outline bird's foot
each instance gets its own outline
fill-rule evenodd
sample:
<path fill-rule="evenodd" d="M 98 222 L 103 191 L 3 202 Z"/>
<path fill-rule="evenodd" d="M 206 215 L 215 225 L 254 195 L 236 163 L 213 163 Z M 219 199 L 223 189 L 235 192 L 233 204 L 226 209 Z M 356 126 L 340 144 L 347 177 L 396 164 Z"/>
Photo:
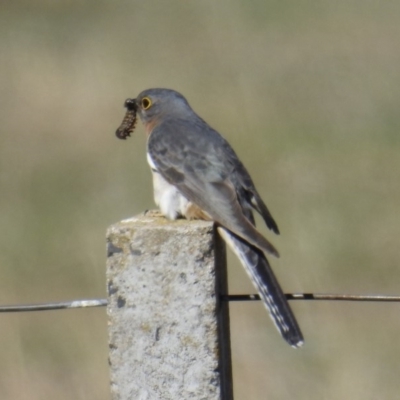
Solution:
<path fill-rule="evenodd" d="M 164 217 L 164 216 L 161 211 L 157 209 L 152 209 L 154 210 L 145 210 L 143 214 L 147 217 L 152 217 L 157 218 Z"/>

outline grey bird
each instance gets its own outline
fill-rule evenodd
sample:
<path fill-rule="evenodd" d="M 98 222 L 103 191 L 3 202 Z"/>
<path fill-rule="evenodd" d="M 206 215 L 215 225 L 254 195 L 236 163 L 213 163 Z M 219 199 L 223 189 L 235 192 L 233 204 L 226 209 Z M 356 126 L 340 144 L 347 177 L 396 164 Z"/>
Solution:
<path fill-rule="evenodd" d="M 173 220 L 179 218 L 212 220 L 217 224 L 219 233 L 235 252 L 250 277 L 280 334 L 292 347 L 300 347 L 303 343 L 303 337 L 294 315 L 264 253 L 279 257 L 278 250 L 256 229 L 252 209 L 256 210 L 262 217 L 269 229 L 279 235 L 278 226 L 256 189 L 248 172 L 228 142 L 193 111 L 186 99 L 178 92 L 168 89 L 149 89 L 142 92 L 134 99 L 129 99 L 124 103 L 128 110 L 125 119 L 116 133 L 117 137 L 124 140 L 133 131 L 137 113 L 143 123 L 148 136 L 147 149 L 147 159 L 152 171 L 155 201 L 164 216 Z"/>

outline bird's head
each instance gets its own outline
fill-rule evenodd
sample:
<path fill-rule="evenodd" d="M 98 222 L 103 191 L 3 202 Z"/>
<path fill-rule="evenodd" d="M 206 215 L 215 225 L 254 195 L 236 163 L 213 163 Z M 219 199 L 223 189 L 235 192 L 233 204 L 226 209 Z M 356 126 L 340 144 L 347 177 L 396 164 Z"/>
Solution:
<path fill-rule="evenodd" d="M 148 89 L 143 91 L 134 99 L 128 99 L 124 102 L 127 109 L 126 115 L 121 125 L 116 132 L 117 137 L 124 140 L 133 131 L 136 121 L 136 115 L 138 114 L 145 127 L 153 127 L 167 117 L 172 117 L 183 118 L 194 113 L 186 100 L 180 93 L 170 89 Z"/>

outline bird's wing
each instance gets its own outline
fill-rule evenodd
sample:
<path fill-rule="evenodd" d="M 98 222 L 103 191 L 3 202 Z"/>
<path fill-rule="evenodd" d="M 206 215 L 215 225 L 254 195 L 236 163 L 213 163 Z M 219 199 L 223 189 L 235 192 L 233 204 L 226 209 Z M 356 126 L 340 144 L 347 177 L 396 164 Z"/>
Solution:
<path fill-rule="evenodd" d="M 266 205 L 257 191 L 250 175 L 245 167 L 241 162 L 232 148 L 229 147 L 228 156 L 234 165 L 235 165 L 236 177 L 238 181 L 238 185 L 243 189 L 243 194 L 246 199 L 248 204 L 256 210 L 262 217 L 268 228 L 274 232 L 274 233 L 279 234 L 279 229 L 276 223 Z"/>
<path fill-rule="evenodd" d="M 251 222 L 246 218 L 238 198 L 238 194 L 233 182 L 234 167 L 224 148 L 227 144 L 224 139 L 201 120 L 189 124 L 182 120 L 175 119 L 171 121 L 167 120 L 155 128 L 150 135 L 148 143 L 148 153 L 157 170 L 168 182 L 177 187 L 180 192 L 190 201 L 194 203 L 209 214 L 216 222 L 263 251 L 279 256 L 277 251 L 272 244 L 259 233 Z"/>

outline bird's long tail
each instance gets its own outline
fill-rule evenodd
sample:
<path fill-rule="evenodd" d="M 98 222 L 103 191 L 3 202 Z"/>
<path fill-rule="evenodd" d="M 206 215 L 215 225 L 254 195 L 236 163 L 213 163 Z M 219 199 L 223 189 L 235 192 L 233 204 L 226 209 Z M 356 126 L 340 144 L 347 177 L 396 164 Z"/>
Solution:
<path fill-rule="evenodd" d="M 292 347 L 300 347 L 303 343 L 303 337 L 294 315 L 280 286 L 264 253 L 229 231 L 222 227 L 218 227 L 218 231 L 239 258 L 250 278 L 255 286 L 275 325 L 282 336 Z"/>

